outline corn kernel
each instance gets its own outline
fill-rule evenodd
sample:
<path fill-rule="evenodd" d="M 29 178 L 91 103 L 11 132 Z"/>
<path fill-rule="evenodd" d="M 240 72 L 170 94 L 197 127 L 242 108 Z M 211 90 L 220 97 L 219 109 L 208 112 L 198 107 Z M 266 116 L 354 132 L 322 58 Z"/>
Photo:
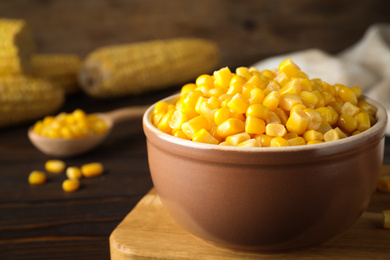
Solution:
<path fill-rule="evenodd" d="M 163 132 L 168 133 L 166 134 L 171 134 L 172 130 L 172 129 L 169 124 L 170 124 L 171 119 L 174 112 L 174 110 L 170 110 L 163 116 L 157 126 L 157 128 Z"/>
<path fill-rule="evenodd" d="M 297 95 L 301 92 L 302 88 L 302 86 L 299 80 L 300 79 L 293 79 L 285 84 L 279 91 L 280 94 L 283 95 L 288 94 Z"/>
<path fill-rule="evenodd" d="M 253 88 L 250 92 L 250 96 L 249 100 L 250 104 L 261 104 L 263 102 L 264 98 L 264 94 L 262 90 L 258 88 Z"/>
<path fill-rule="evenodd" d="M 237 146 L 240 147 L 261 147 L 260 143 L 255 139 L 251 139 L 247 140 L 238 144 Z"/>
<path fill-rule="evenodd" d="M 333 114 L 329 107 L 321 107 L 320 108 L 316 108 L 315 111 L 319 113 L 322 118 L 322 120 L 328 122 L 331 126 L 334 119 Z"/>
<path fill-rule="evenodd" d="M 358 106 L 354 105 L 353 104 L 349 102 L 345 102 L 341 108 L 341 114 L 346 114 L 351 116 L 355 116 L 356 115 L 360 112 L 360 108 Z"/>
<path fill-rule="evenodd" d="M 283 109 L 279 107 L 277 108 L 273 111 L 276 114 L 280 120 L 280 122 L 284 125 L 285 125 L 288 119 L 289 115 L 288 111 L 283 110 Z"/>
<path fill-rule="evenodd" d="M 335 127 L 334 130 L 338 132 L 340 139 L 348 137 L 347 136 L 347 134 L 342 131 L 339 127 Z"/>
<path fill-rule="evenodd" d="M 214 121 L 216 125 L 220 125 L 228 119 L 230 118 L 230 109 L 227 107 L 222 107 L 217 110 L 214 115 Z"/>
<path fill-rule="evenodd" d="M 269 82 L 269 83 L 266 88 L 267 89 L 271 91 L 275 91 L 279 92 L 280 88 L 280 84 L 276 81 L 272 80 L 274 81 Z"/>
<path fill-rule="evenodd" d="M 177 130 L 173 132 L 173 136 L 183 139 L 188 140 L 192 140 L 180 129 Z"/>
<path fill-rule="evenodd" d="M 169 127 L 174 130 L 182 129 L 181 128 L 182 124 L 188 121 L 188 117 L 180 110 L 176 110 L 172 115 L 169 122 Z"/>
<path fill-rule="evenodd" d="M 269 83 L 269 78 L 266 77 L 266 76 L 259 74 L 261 75 L 253 75 L 247 82 L 247 83 L 252 85 L 257 88 L 262 89 L 262 90 L 266 88 L 266 87 Z"/>
<path fill-rule="evenodd" d="M 267 114 L 267 116 L 265 120 L 267 124 L 272 124 L 270 123 L 277 124 L 282 124 L 282 122 L 278 115 L 273 111 L 269 111 Z"/>
<path fill-rule="evenodd" d="M 290 146 L 288 141 L 282 137 L 278 136 L 273 138 L 272 138 L 270 147 L 283 147 Z"/>
<path fill-rule="evenodd" d="M 353 104 L 353 105 L 357 105 L 358 101 L 356 96 L 354 92 L 348 87 L 344 86 L 340 86 L 338 90 L 338 94 L 341 99 L 345 102 L 349 102 Z"/>
<path fill-rule="evenodd" d="M 246 119 L 245 124 L 245 132 L 249 134 L 263 134 L 265 131 L 265 124 L 264 120 L 261 119 L 256 117 L 250 116 L 249 115 Z"/>
<path fill-rule="evenodd" d="M 248 68 L 244 67 L 240 67 L 236 68 L 236 74 L 240 76 L 241 76 L 247 80 L 251 78 L 252 76 L 253 75 L 249 72 Z"/>
<path fill-rule="evenodd" d="M 210 75 L 207 74 L 203 74 L 198 77 L 195 82 L 196 86 L 205 86 L 210 89 L 214 87 L 214 77 Z M 191 89 L 193 86 L 194 85 L 191 85 Z"/>
<path fill-rule="evenodd" d="M 304 145 L 306 144 L 306 142 L 304 138 L 300 136 L 298 136 L 293 138 L 287 139 L 287 140 L 289 144 L 289 146 L 293 146 Z"/>
<path fill-rule="evenodd" d="M 80 168 L 75 166 L 71 166 L 66 169 L 66 175 L 68 178 L 69 179 L 81 179 L 82 177 L 83 176 Z"/>
<path fill-rule="evenodd" d="M 318 100 L 314 107 L 317 108 L 324 107 L 325 105 L 325 101 L 323 97 L 319 91 L 316 90 L 312 92 L 315 96 L 316 94 L 316 96 Z"/>
<path fill-rule="evenodd" d="M 307 142 L 306 145 L 316 144 L 323 143 L 323 141 L 319 140 L 311 140 Z"/>
<path fill-rule="evenodd" d="M 322 133 L 323 134 L 324 134 L 328 131 L 332 129 L 332 128 L 328 122 L 324 121 L 322 121 L 319 127 L 316 129 L 315 130 Z"/>
<path fill-rule="evenodd" d="M 270 147 L 271 145 L 271 141 L 273 137 L 269 136 L 265 134 L 261 134 L 259 135 L 255 135 L 255 139 L 259 142 L 261 147 Z"/>
<path fill-rule="evenodd" d="M 45 183 L 47 179 L 46 174 L 44 172 L 38 171 L 32 171 L 29 175 L 28 180 L 29 184 L 34 185 L 40 185 Z"/>
<path fill-rule="evenodd" d="M 318 99 L 317 95 L 313 94 L 312 92 L 306 91 L 302 91 L 299 93 L 299 97 L 300 97 L 303 104 L 307 107 L 309 107 L 314 108 L 316 104 L 317 104 L 319 99 Z"/>
<path fill-rule="evenodd" d="M 215 82 L 214 83 L 216 87 L 225 88 L 227 88 L 229 85 L 232 75 L 232 74 L 229 68 L 228 67 L 224 67 L 217 71 L 215 71 L 213 75 L 214 75 Z"/>
<path fill-rule="evenodd" d="M 217 144 L 220 142 L 210 134 L 206 129 L 202 128 L 202 129 L 195 133 L 192 139 L 192 141 L 197 142 L 213 144 Z"/>
<path fill-rule="evenodd" d="M 361 112 L 356 115 L 357 124 L 358 124 L 357 128 L 359 132 L 363 132 L 367 130 L 371 127 L 371 124 L 370 119 L 368 113 L 364 112 Z"/>
<path fill-rule="evenodd" d="M 287 75 L 287 77 L 300 77 L 307 78 L 307 75 L 303 72 L 301 70 L 291 59 L 286 59 L 286 60 L 282 62 L 279 66 L 279 73 L 283 73 Z"/>
<path fill-rule="evenodd" d="M 302 102 L 299 96 L 294 94 L 283 94 L 280 96 L 279 103 L 280 108 L 281 108 L 287 111 L 290 111 L 293 106 L 297 104 L 301 104 Z"/>
<path fill-rule="evenodd" d="M 185 84 L 181 89 L 181 94 L 184 95 L 184 94 L 189 92 L 193 92 L 197 86 L 196 84 L 192 83 L 187 83 L 189 84 Z"/>
<path fill-rule="evenodd" d="M 374 106 L 363 100 L 359 100 L 357 105 L 363 110 L 369 114 L 370 116 L 375 117 L 377 110 L 378 109 L 374 107 Z"/>
<path fill-rule="evenodd" d="M 341 114 L 338 120 L 338 126 L 342 129 L 348 133 L 352 133 L 353 131 L 357 129 L 358 125 L 357 121 L 353 116 L 345 114 Z"/>
<path fill-rule="evenodd" d="M 317 140 L 322 141 L 323 139 L 324 138 L 322 133 L 314 130 L 308 130 L 303 133 L 303 137 L 307 143 L 308 142 L 313 140 Z"/>
<path fill-rule="evenodd" d="M 209 130 L 209 123 L 208 119 L 204 116 L 202 115 L 200 115 L 182 124 L 182 131 L 191 139 L 193 138 L 194 134 L 203 128 L 207 130 L 208 128 Z"/>
<path fill-rule="evenodd" d="M 264 98 L 263 103 L 263 105 L 267 107 L 269 110 L 273 110 L 277 108 L 279 104 L 280 96 L 279 92 L 277 91 L 272 91 Z"/>
<path fill-rule="evenodd" d="M 307 129 L 309 121 L 309 117 L 308 116 L 304 111 L 300 110 L 296 110 L 291 113 L 289 118 L 286 123 L 286 128 L 287 128 L 289 132 L 294 132 L 298 134 L 298 135 L 302 135 Z"/>
<path fill-rule="evenodd" d="M 220 137 L 225 138 L 228 136 L 243 132 L 245 131 L 245 123 L 242 121 L 236 118 L 229 118 L 220 125 L 218 127 L 217 132 Z"/>
<path fill-rule="evenodd" d="M 235 94 L 237 95 L 234 95 L 228 104 L 229 109 L 230 108 L 234 111 L 241 114 L 244 114 L 249 106 L 250 105 L 248 100 L 240 94 Z"/>
<path fill-rule="evenodd" d="M 244 132 L 242 133 L 240 133 L 232 135 L 226 137 L 225 141 L 229 143 L 229 144 L 233 146 L 237 146 L 240 143 L 249 140 L 251 138 L 249 134 Z"/>
<path fill-rule="evenodd" d="M 303 110 L 308 116 L 309 117 L 309 121 L 308 124 L 307 129 L 311 130 L 316 130 L 320 127 L 322 122 L 322 118 L 320 114 L 317 111 L 312 108 L 307 108 Z"/>
<path fill-rule="evenodd" d="M 78 180 L 74 179 L 67 179 L 63 181 L 62 185 L 62 189 L 66 192 L 72 192 L 77 191 L 80 187 L 80 182 Z"/>
<path fill-rule="evenodd" d="M 60 160 L 47 160 L 45 164 L 45 168 L 48 172 L 55 173 L 59 173 L 63 172 L 66 166 L 65 162 L 64 162 Z"/>
<path fill-rule="evenodd" d="M 266 125 L 266 135 L 273 137 L 278 137 L 276 136 L 282 137 L 286 135 L 287 133 L 287 131 L 284 125 L 275 123 L 270 123 Z"/>
<path fill-rule="evenodd" d="M 265 106 L 261 104 L 251 104 L 247 109 L 246 114 L 247 118 L 248 116 L 252 116 L 263 119 L 263 120 L 266 119 L 267 115 L 269 111 L 268 107 Z"/>
<path fill-rule="evenodd" d="M 330 129 L 330 130 L 326 132 L 323 136 L 324 136 L 324 141 L 327 142 L 333 141 L 341 139 L 340 135 L 338 131 L 334 129 Z"/>
<path fill-rule="evenodd" d="M 99 175 L 103 174 L 104 170 L 103 164 L 96 162 L 93 163 L 83 164 L 81 167 L 81 171 L 83 176 L 87 178 L 99 176 Z"/>

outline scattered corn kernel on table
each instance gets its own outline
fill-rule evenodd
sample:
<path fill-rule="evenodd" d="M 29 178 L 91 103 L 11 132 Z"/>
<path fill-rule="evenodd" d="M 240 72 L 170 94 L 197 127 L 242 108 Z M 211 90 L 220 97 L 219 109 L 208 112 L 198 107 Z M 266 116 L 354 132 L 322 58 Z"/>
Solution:
<path fill-rule="evenodd" d="M 127 226 L 127 232 L 138 239 L 138 253 L 146 257 L 160 258 L 190 258 L 197 255 L 203 259 L 209 257 L 214 259 L 253 258 L 254 254 L 238 253 L 218 249 L 188 235 L 175 225 L 158 202 L 158 196 L 154 193 L 148 166 L 145 136 L 142 131 L 141 118 L 140 119 L 118 124 L 101 146 L 86 154 L 64 160 L 68 166 L 78 166 L 91 162 L 101 162 L 106 169 L 102 176 L 81 180 L 81 188 L 75 192 L 64 192 L 61 187 L 62 181 L 67 177 L 63 174 L 49 174 L 47 184 L 32 187 L 28 182 L 28 174 L 34 170 L 44 170 L 44 163 L 52 158 L 39 152 L 28 140 L 27 129 L 32 123 L 0 130 L 0 259 L 110 259 L 110 243 L 109 238 L 113 231 Z M 385 209 L 390 209 L 390 194 L 376 192 L 367 211 L 351 230 L 321 247 L 283 255 L 289 259 L 325 259 L 329 256 L 341 259 L 352 257 L 360 259 L 375 258 L 381 259 L 390 253 L 390 231 L 382 229 L 380 225 L 380 212 Z M 120 107 L 150 104 L 179 90 L 174 88 L 148 95 L 96 102 L 79 93 L 71 95 L 62 111 L 70 112 L 77 108 L 83 109 L 88 113 L 109 111 Z M 384 164 L 390 164 L 390 138 L 386 138 Z M 117 252 L 112 259 L 126 259 L 133 256 L 122 252 Z M 168 239 L 164 251 L 154 245 L 162 239 Z M 254 255 L 260 259 L 275 259 L 282 255 Z M 134 220 L 151 228 L 142 228 L 134 224 Z M 116 242 L 122 243 L 124 238 L 116 237 Z M 151 198 L 155 203 L 149 204 L 144 201 Z M 152 214 L 145 217 L 145 210 Z M 390 168 L 386 168 L 386 173 L 390 175 Z M 154 221 L 157 216 L 160 224 Z"/>

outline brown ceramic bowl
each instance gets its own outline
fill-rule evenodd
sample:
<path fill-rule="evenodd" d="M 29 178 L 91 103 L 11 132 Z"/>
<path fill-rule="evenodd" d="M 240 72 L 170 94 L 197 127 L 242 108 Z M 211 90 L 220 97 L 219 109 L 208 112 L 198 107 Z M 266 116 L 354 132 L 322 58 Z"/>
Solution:
<path fill-rule="evenodd" d="M 251 148 L 210 145 L 180 139 L 160 131 L 151 124 L 150 117 L 153 106 L 146 111 L 143 120 L 144 131 L 146 135 L 150 171 L 155 188 L 164 206 L 178 224 L 193 235 L 220 246 L 242 250 L 253 250 L 265 252 L 278 252 L 302 249 L 320 244 L 343 232 L 356 222 L 368 205 L 376 186 L 380 168 L 383 162 L 384 144 L 384 135 L 387 117 L 384 107 L 372 100 L 367 100 L 378 108 L 376 124 L 368 130 L 358 135 L 333 142 L 303 146 L 274 148 Z M 165 101 L 174 103 L 179 96 L 168 97 Z"/>

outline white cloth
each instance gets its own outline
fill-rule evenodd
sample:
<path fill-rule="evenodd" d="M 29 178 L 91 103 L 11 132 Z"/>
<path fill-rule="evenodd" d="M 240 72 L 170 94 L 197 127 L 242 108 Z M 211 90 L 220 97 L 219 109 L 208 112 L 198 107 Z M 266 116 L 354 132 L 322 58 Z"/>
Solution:
<path fill-rule="evenodd" d="M 362 89 L 363 94 L 377 101 L 386 108 L 389 119 L 386 131 L 386 135 L 390 135 L 390 24 L 374 24 L 367 29 L 362 39 L 355 44 L 340 53 L 335 55 L 331 55 L 319 49 L 310 49 L 268 58 L 252 65 L 260 70 L 273 68 L 277 68 L 283 60 L 290 58 L 311 78 L 319 78 L 331 84 L 340 83 L 349 86 L 358 86 Z"/>

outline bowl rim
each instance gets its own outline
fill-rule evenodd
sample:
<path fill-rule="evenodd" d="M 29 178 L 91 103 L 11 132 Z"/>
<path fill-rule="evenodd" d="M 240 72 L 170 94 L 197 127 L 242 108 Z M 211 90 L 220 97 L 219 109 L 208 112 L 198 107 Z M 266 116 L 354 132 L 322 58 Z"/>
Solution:
<path fill-rule="evenodd" d="M 384 107 L 380 103 L 373 99 L 363 95 L 361 97 L 366 101 L 377 108 L 376 119 L 376 123 L 369 129 L 356 135 L 334 141 L 308 145 L 277 147 L 247 147 L 227 146 L 204 143 L 196 142 L 189 140 L 182 139 L 166 133 L 156 128 L 151 121 L 151 113 L 157 102 L 162 101 L 173 104 L 178 100 L 181 94 L 177 93 L 169 96 L 158 101 L 151 105 L 145 112 L 143 116 L 143 120 L 144 132 L 146 128 L 152 132 L 158 137 L 166 141 L 167 142 L 182 146 L 189 147 L 196 149 L 203 149 L 219 151 L 224 151 L 252 153 L 257 153 L 261 152 L 274 153 L 299 151 L 306 152 L 315 151 L 320 148 L 323 149 L 328 148 L 329 151 L 336 147 L 352 145 L 357 141 L 366 139 L 380 134 L 382 140 L 385 135 L 385 131 L 387 124 L 387 113 Z"/>

